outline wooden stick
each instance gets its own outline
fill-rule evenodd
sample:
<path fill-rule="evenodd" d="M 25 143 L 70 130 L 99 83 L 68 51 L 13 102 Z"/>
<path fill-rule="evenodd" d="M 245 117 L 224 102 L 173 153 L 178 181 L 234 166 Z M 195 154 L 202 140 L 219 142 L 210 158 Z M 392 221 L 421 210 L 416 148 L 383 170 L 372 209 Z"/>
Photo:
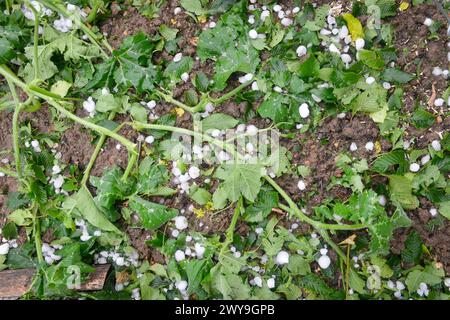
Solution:
<path fill-rule="evenodd" d="M 20 269 L 16 270 L 7 270 L 0 272 L 0 300 L 12 300 L 20 298 L 23 295 L 29 290 L 36 270 L 34 269 Z M 105 265 L 99 265 L 95 266 L 95 271 L 89 275 L 85 283 L 83 283 L 77 291 L 94 291 L 101 290 L 103 287 L 110 267 L 110 263 Z"/>

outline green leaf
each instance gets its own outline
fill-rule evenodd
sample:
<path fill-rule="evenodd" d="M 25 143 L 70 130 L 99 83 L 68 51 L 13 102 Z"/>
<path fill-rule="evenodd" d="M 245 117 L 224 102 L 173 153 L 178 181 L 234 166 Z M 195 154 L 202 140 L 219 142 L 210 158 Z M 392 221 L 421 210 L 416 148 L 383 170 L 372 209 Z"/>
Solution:
<path fill-rule="evenodd" d="M 153 230 L 157 229 L 171 219 L 178 215 L 178 210 L 174 209 L 168 208 L 166 206 L 151 202 L 143 199 L 138 196 L 132 196 L 129 201 L 129 208 L 135 212 L 140 218 L 142 226 L 148 229 Z"/>
<path fill-rule="evenodd" d="M 78 209 L 83 218 L 85 218 L 90 224 L 99 229 L 103 231 L 109 231 L 121 234 L 121 231 L 111 223 L 97 207 L 88 189 L 83 185 L 78 192 L 66 200 L 68 207 L 73 209 L 74 208 Z"/>
<path fill-rule="evenodd" d="M 159 31 L 162 37 L 164 37 L 167 41 L 171 41 L 176 39 L 176 36 L 179 30 L 175 28 L 171 28 L 164 24 L 159 26 Z"/>
<path fill-rule="evenodd" d="M 411 74 L 392 68 L 388 68 L 383 72 L 382 77 L 385 81 L 397 83 L 402 84 L 406 83 L 412 80 L 415 76 Z"/>
<path fill-rule="evenodd" d="M 423 244 L 419 234 L 414 230 L 410 232 L 405 242 L 405 247 L 401 252 L 402 263 L 411 264 L 418 265 L 422 256 L 422 244 Z"/>
<path fill-rule="evenodd" d="M 428 128 L 432 126 L 435 122 L 436 120 L 434 115 L 427 111 L 423 108 L 419 107 L 415 111 L 412 116 L 411 120 L 413 125 L 417 128 Z"/>
<path fill-rule="evenodd" d="M 380 70 L 384 67 L 384 61 L 380 55 L 376 51 L 368 50 L 364 50 L 364 49 L 359 51 L 358 55 L 361 62 L 362 62 L 369 67 L 373 69 Z"/>
<path fill-rule="evenodd" d="M 226 114 L 220 113 L 216 113 L 206 118 L 201 122 L 202 128 L 205 132 L 206 131 L 210 129 L 215 129 L 224 130 L 234 128 L 239 122 L 239 121 L 232 117 Z"/>
<path fill-rule="evenodd" d="M 33 215 L 32 214 L 29 210 L 23 209 L 17 209 L 8 215 L 8 220 L 13 222 L 17 225 L 20 226 L 28 226 L 32 224 Z"/>
<path fill-rule="evenodd" d="M 202 8 L 202 4 L 200 0 L 181 0 L 180 3 L 181 5 L 184 9 L 197 15 L 203 15 L 207 13 L 207 10 L 206 10 Z"/>
<path fill-rule="evenodd" d="M 419 287 L 420 283 L 425 283 L 432 286 L 441 283 L 442 279 L 445 274 L 444 269 L 437 269 L 432 265 L 427 265 L 423 271 L 418 270 L 414 270 L 408 274 L 405 282 L 410 293 L 415 292 Z"/>
<path fill-rule="evenodd" d="M 72 84 L 69 83 L 63 80 L 59 80 L 51 86 L 51 92 L 56 94 L 62 97 L 64 97 L 67 95 L 68 91 L 72 85 Z"/>
<path fill-rule="evenodd" d="M 168 183 L 170 177 L 167 169 L 164 165 L 160 164 L 155 164 L 151 158 L 147 157 L 141 163 L 139 167 L 139 175 L 137 185 L 137 191 L 139 194 L 152 195 L 156 193 L 161 191 L 163 186 Z"/>
<path fill-rule="evenodd" d="M 379 156 L 374 162 L 372 166 L 372 170 L 376 172 L 383 173 L 387 172 L 391 167 L 395 165 L 399 165 L 403 167 L 408 164 L 405 158 L 405 152 L 403 149 L 399 149 L 390 152 L 386 154 Z"/>
<path fill-rule="evenodd" d="M 205 205 L 210 201 L 212 196 L 210 192 L 203 188 L 202 188 L 195 186 L 194 188 L 194 186 L 190 188 L 189 194 L 190 198 L 200 205 Z"/>
<path fill-rule="evenodd" d="M 317 77 L 319 74 L 320 64 L 316 58 L 312 55 L 310 57 L 301 64 L 300 65 L 298 69 L 298 73 L 301 78 L 305 79 Z"/>
<path fill-rule="evenodd" d="M 389 175 L 389 185 L 391 196 L 392 201 L 398 201 L 404 209 L 413 210 L 419 206 L 419 201 L 416 196 L 412 195 L 412 181 L 405 176 L 393 175 Z"/>
<path fill-rule="evenodd" d="M 236 164 L 228 165 L 226 164 L 222 166 L 223 170 L 221 174 L 220 178 L 224 180 L 223 187 L 227 195 L 227 197 L 230 201 L 235 202 L 242 196 L 251 202 L 255 200 L 260 190 L 261 184 L 261 166 L 256 164 Z"/>
<path fill-rule="evenodd" d="M 191 70 L 193 66 L 193 60 L 191 57 L 187 56 L 183 56 L 179 62 L 172 61 L 169 63 L 164 71 L 164 76 L 169 78 L 170 79 L 175 83 L 182 81 L 181 76 L 184 73 L 189 73 Z"/>
<path fill-rule="evenodd" d="M 259 222 L 264 220 L 271 212 L 274 207 L 278 207 L 279 197 L 278 192 L 273 191 L 261 190 L 256 200 L 253 204 L 246 208 L 243 218 L 249 222 Z"/>
<path fill-rule="evenodd" d="M 311 271 L 310 265 L 308 261 L 306 259 L 299 255 L 291 255 L 289 259 L 289 263 L 287 266 L 288 270 L 289 270 L 291 275 L 304 275 L 302 276 L 309 274 Z"/>
<path fill-rule="evenodd" d="M 92 180 L 92 184 L 97 188 L 97 194 L 95 200 L 99 207 L 109 209 L 113 208 L 117 200 L 124 200 L 128 194 L 130 190 L 128 184 L 121 180 L 122 174 L 122 170 L 116 166 L 111 169 L 107 169 L 102 177 L 98 181 Z"/>
<path fill-rule="evenodd" d="M 122 104 L 119 98 L 113 97 L 115 96 L 110 93 L 106 94 L 100 94 L 96 103 L 96 106 L 95 110 L 99 112 L 103 112 L 118 111 L 122 105 Z"/>
<path fill-rule="evenodd" d="M 360 294 L 366 294 L 366 289 L 365 291 L 366 284 L 361 278 L 357 272 L 352 268 L 350 268 L 349 281 L 349 287 Z"/>

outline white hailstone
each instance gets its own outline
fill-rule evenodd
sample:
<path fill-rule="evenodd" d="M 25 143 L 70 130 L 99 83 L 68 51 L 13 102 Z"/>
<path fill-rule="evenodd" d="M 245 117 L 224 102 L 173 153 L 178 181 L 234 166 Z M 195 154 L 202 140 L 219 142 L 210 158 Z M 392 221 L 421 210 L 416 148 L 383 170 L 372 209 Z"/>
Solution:
<path fill-rule="evenodd" d="M 299 180 L 297 185 L 299 190 L 302 191 L 306 189 L 306 185 L 304 181 L 303 180 Z"/>
<path fill-rule="evenodd" d="M 271 289 L 275 288 L 275 279 L 273 278 L 271 278 L 267 280 L 267 285 L 269 289 Z"/>
<path fill-rule="evenodd" d="M 445 69 L 447 70 L 443 70 L 442 75 L 445 79 L 447 79 L 449 75 L 449 70 Z"/>
<path fill-rule="evenodd" d="M 213 129 L 211 132 L 211 136 L 215 137 L 219 137 L 221 135 L 221 131 L 218 129 Z"/>
<path fill-rule="evenodd" d="M 361 38 L 358 38 L 355 42 L 355 47 L 357 51 L 358 49 L 358 51 L 364 48 L 365 44 L 365 40 Z"/>
<path fill-rule="evenodd" d="M 175 284 L 175 286 L 178 290 L 182 292 L 186 290 L 188 285 L 187 281 L 183 280 L 179 281 L 178 280 Z"/>
<path fill-rule="evenodd" d="M 200 171 L 198 167 L 194 166 L 193 166 L 191 167 L 190 167 L 188 171 L 189 175 L 192 179 L 195 179 L 199 177 L 200 175 Z"/>
<path fill-rule="evenodd" d="M 248 82 L 251 81 L 253 79 L 253 75 L 252 73 L 248 73 L 242 78 L 246 81 L 244 82 Z"/>
<path fill-rule="evenodd" d="M 191 256 L 192 252 L 192 251 L 189 247 L 185 249 L 185 255 L 187 256 Z"/>
<path fill-rule="evenodd" d="M 285 12 L 283 11 L 279 11 L 278 13 L 278 17 L 279 19 L 283 19 L 285 16 Z"/>
<path fill-rule="evenodd" d="M 450 288 L 450 278 L 446 278 L 444 281 L 445 286 L 449 288 Z"/>
<path fill-rule="evenodd" d="M 319 97 L 313 94 L 311 94 L 312 99 L 316 102 L 319 103 L 323 100 Z"/>
<path fill-rule="evenodd" d="M 202 259 L 205 251 L 205 247 L 198 243 L 196 243 L 194 247 L 196 255 L 197 255 L 198 259 Z"/>
<path fill-rule="evenodd" d="M 0 173 L 0 177 L 5 177 L 5 173 L 1 172 Z"/>
<path fill-rule="evenodd" d="M 405 289 L 405 285 L 400 281 L 396 281 L 396 286 L 397 290 L 401 291 Z"/>
<path fill-rule="evenodd" d="M 248 127 L 247 125 L 246 133 L 250 136 L 254 136 L 258 133 L 258 129 L 257 127 L 253 125 L 249 125 Z"/>
<path fill-rule="evenodd" d="M 366 78 L 366 83 L 370 85 L 374 83 L 375 82 L 375 78 L 371 76 L 370 76 Z"/>
<path fill-rule="evenodd" d="M 299 107 L 299 113 L 301 117 L 301 118 L 305 118 L 309 117 L 310 113 L 309 109 L 309 105 L 306 103 L 302 103 Z"/>
<path fill-rule="evenodd" d="M 102 88 L 101 93 L 101 94 L 105 96 L 109 94 L 110 92 L 108 88 Z"/>
<path fill-rule="evenodd" d="M 53 184 L 55 188 L 56 189 L 60 189 L 64 183 L 64 177 L 60 175 L 55 179 L 54 178 Z"/>
<path fill-rule="evenodd" d="M 273 10 L 274 12 L 278 12 L 281 11 L 282 7 L 279 5 L 277 4 L 273 6 Z"/>
<path fill-rule="evenodd" d="M 346 35 L 348 36 L 344 37 L 344 43 L 348 45 L 352 42 L 352 39 L 350 35 Z"/>
<path fill-rule="evenodd" d="M 185 260 L 185 255 L 184 251 L 180 250 L 177 250 L 175 253 L 175 260 L 178 262 Z"/>
<path fill-rule="evenodd" d="M 429 27 L 433 24 L 433 20 L 429 18 L 426 18 L 423 23 L 425 26 Z"/>
<path fill-rule="evenodd" d="M 260 19 L 263 21 L 268 17 L 270 16 L 270 12 L 267 10 L 263 10 L 261 14 Z"/>
<path fill-rule="evenodd" d="M 320 34 L 324 36 L 329 36 L 331 33 L 331 31 L 327 29 L 322 29 L 321 31 L 320 29 Z"/>
<path fill-rule="evenodd" d="M 182 9 L 180 7 L 176 7 L 174 10 L 174 14 L 176 15 L 180 13 L 181 13 Z"/>
<path fill-rule="evenodd" d="M 327 255 L 328 251 L 329 250 L 325 248 L 321 248 L 323 249 L 320 249 L 320 254 L 323 255 Z"/>
<path fill-rule="evenodd" d="M 174 55 L 176 56 L 173 57 L 173 61 L 176 62 L 177 62 L 181 61 L 182 57 L 182 53 L 180 52 Z"/>
<path fill-rule="evenodd" d="M 441 151 L 441 145 L 439 141 L 437 140 L 433 140 L 431 143 L 431 145 L 433 149 L 434 150 L 438 152 L 439 151 Z"/>
<path fill-rule="evenodd" d="M 258 38 L 258 34 L 256 30 L 254 29 L 253 29 L 248 32 L 250 33 L 248 33 L 250 38 L 252 39 L 256 39 Z"/>
<path fill-rule="evenodd" d="M 434 105 L 437 107 L 439 107 L 443 106 L 444 102 L 444 99 L 440 98 L 439 98 L 434 101 Z"/>
<path fill-rule="evenodd" d="M 85 242 L 91 239 L 91 237 L 88 233 L 84 233 L 80 236 L 80 240 L 83 242 Z"/>
<path fill-rule="evenodd" d="M 121 146 L 122 148 L 121 144 L 116 144 L 115 148 L 118 150 L 121 150 Z"/>
<path fill-rule="evenodd" d="M 307 48 L 305 46 L 301 45 L 298 48 L 297 46 L 296 53 L 298 57 L 301 57 L 307 53 Z"/>
<path fill-rule="evenodd" d="M 447 58 L 450 63 L 450 52 L 447 53 Z"/>
<path fill-rule="evenodd" d="M 423 156 L 421 159 L 421 164 L 424 165 L 429 162 L 431 158 L 430 155 L 426 154 L 428 155 Z"/>
<path fill-rule="evenodd" d="M 254 15 L 250 15 L 248 18 L 248 23 L 250 24 L 254 24 L 255 23 L 255 19 Z"/>
<path fill-rule="evenodd" d="M 152 100 L 150 101 L 145 104 L 148 109 L 154 109 L 156 106 L 156 101 L 154 100 Z"/>
<path fill-rule="evenodd" d="M 340 54 L 340 50 L 337 48 L 335 44 L 331 44 L 329 47 L 329 51 L 333 53 Z"/>
<path fill-rule="evenodd" d="M 55 175 L 60 173 L 61 171 L 61 169 L 59 165 L 54 165 L 52 168 L 52 174 Z"/>
<path fill-rule="evenodd" d="M 0 245 L 0 255 L 4 255 L 8 254 L 10 246 L 9 243 L 4 243 Z"/>
<path fill-rule="evenodd" d="M 92 97 L 88 97 L 88 99 L 87 100 L 83 102 L 83 108 L 89 113 L 91 113 L 95 111 L 96 106 L 95 102 L 94 102 Z"/>
<path fill-rule="evenodd" d="M 352 60 L 351 56 L 348 54 L 342 54 L 341 56 L 341 60 L 346 64 L 350 63 Z"/>
<path fill-rule="evenodd" d="M 72 28 L 72 20 L 67 18 L 64 18 L 63 16 L 59 16 L 61 17 L 53 22 L 53 26 L 59 31 L 65 33 L 69 32 Z"/>
<path fill-rule="evenodd" d="M 252 153 L 254 152 L 254 147 L 252 143 L 250 142 L 249 141 L 246 145 L 246 148 L 247 152 Z"/>
<path fill-rule="evenodd" d="M 234 253 L 234 257 L 236 258 L 240 258 L 241 256 L 241 252 L 237 251 L 235 252 Z"/>
<path fill-rule="evenodd" d="M 259 227 L 255 229 L 255 233 L 258 234 L 258 235 L 263 233 L 264 231 L 264 229 L 260 227 Z"/>
<path fill-rule="evenodd" d="M 334 28 L 331 30 L 333 35 L 337 35 L 339 33 L 339 29 L 338 28 Z"/>
<path fill-rule="evenodd" d="M 300 130 L 301 129 L 303 128 L 303 124 L 296 124 L 296 129 Z"/>
<path fill-rule="evenodd" d="M 330 266 L 331 262 L 330 258 L 326 255 L 322 255 L 318 260 L 318 263 L 321 269 L 326 269 Z"/>
<path fill-rule="evenodd" d="M 433 215 L 433 217 L 437 215 L 438 213 L 437 209 L 435 208 L 430 208 L 429 212 L 432 217 Z"/>
<path fill-rule="evenodd" d="M 349 149 L 353 152 L 357 150 L 358 148 L 355 142 L 352 142 Z"/>
<path fill-rule="evenodd" d="M 281 24 L 286 27 L 287 27 L 293 24 L 293 20 L 289 18 L 285 17 L 283 19 L 282 17 Z"/>
<path fill-rule="evenodd" d="M 387 90 L 391 89 L 391 84 L 387 82 L 383 82 L 382 84 L 383 88 Z"/>
<path fill-rule="evenodd" d="M 328 15 L 327 18 L 327 23 L 330 25 L 332 25 L 336 24 L 336 20 L 335 17 L 334 17 L 330 15 Z"/>
<path fill-rule="evenodd" d="M 285 251 L 280 251 L 277 255 L 275 260 L 278 265 L 282 265 L 290 263 L 289 262 L 289 253 Z"/>
<path fill-rule="evenodd" d="M 187 82 L 189 79 L 189 74 L 186 72 L 185 72 L 181 75 L 181 79 L 185 82 Z"/>
<path fill-rule="evenodd" d="M 420 169 L 420 165 L 416 163 L 412 163 L 409 168 L 411 172 L 418 172 Z"/>
<path fill-rule="evenodd" d="M 338 35 L 340 39 L 343 39 L 349 35 L 349 31 L 347 27 L 348 26 L 343 26 L 340 30 Z"/>
<path fill-rule="evenodd" d="M 150 135 L 146 137 L 145 140 L 146 143 L 151 144 L 154 142 L 155 138 L 152 136 Z"/>
<path fill-rule="evenodd" d="M 274 86 L 273 89 L 275 92 L 282 93 L 282 88 L 278 86 Z"/>
<path fill-rule="evenodd" d="M 179 235 L 179 231 L 177 229 L 173 229 L 171 233 L 172 237 L 177 238 Z"/>
<path fill-rule="evenodd" d="M 422 297 L 427 296 L 428 296 L 429 292 L 429 291 L 428 287 L 426 283 L 423 282 L 419 284 L 419 287 L 416 292 L 417 292 L 418 295 Z"/>
<path fill-rule="evenodd" d="M 187 228 L 188 226 L 188 222 L 186 218 L 187 217 L 182 216 L 178 216 L 174 218 L 175 226 L 178 230 L 183 230 Z"/>
<path fill-rule="evenodd" d="M 262 287 L 262 279 L 258 276 L 253 279 L 253 283 L 255 286 Z"/>
<path fill-rule="evenodd" d="M 173 167 L 172 170 L 172 174 L 177 177 L 181 175 L 181 170 L 177 167 Z"/>
<path fill-rule="evenodd" d="M 432 73 L 434 76 L 438 76 L 442 75 L 442 71 L 443 72 L 441 68 L 437 66 L 438 67 L 434 67 L 432 71 Z"/>
<path fill-rule="evenodd" d="M 122 257 L 118 257 L 115 261 L 116 265 L 120 266 L 124 266 L 125 264 L 125 259 Z"/>
<path fill-rule="evenodd" d="M 258 81 L 254 81 L 253 83 L 252 81 L 251 88 L 253 91 L 258 91 L 259 89 L 257 82 Z"/>
<path fill-rule="evenodd" d="M 209 28 L 213 28 L 216 27 L 216 22 L 212 21 L 209 23 Z"/>
<path fill-rule="evenodd" d="M 365 145 L 365 149 L 368 151 L 373 151 L 374 147 L 374 143 L 371 141 L 367 142 Z"/>
<path fill-rule="evenodd" d="M 292 13 L 295 14 L 299 12 L 300 10 L 300 8 L 299 7 L 295 7 L 292 9 Z"/>

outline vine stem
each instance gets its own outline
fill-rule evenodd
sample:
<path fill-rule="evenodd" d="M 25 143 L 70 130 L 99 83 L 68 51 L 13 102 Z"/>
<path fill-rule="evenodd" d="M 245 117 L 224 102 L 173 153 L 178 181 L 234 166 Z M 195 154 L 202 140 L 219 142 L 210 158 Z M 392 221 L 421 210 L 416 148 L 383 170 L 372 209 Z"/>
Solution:
<path fill-rule="evenodd" d="M 19 100 L 14 84 L 7 78 L 7 82 L 13 98 L 15 104 L 13 118 L 12 126 L 13 136 L 13 149 L 17 176 L 21 181 L 22 177 L 22 172 L 20 155 L 19 134 L 18 121 L 19 123 L 19 116 L 22 105 Z"/>
<path fill-rule="evenodd" d="M 231 98 L 238 93 L 243 89 L 252 83 L 252 81 L 247 82 L 243 83 L 234 89 L 224 94 L 218 98 L 215 99 L 211 98 L 210 101 L 211 102 L 215 105 L 218 105 L 222 103 Z"/>
<path fill-rule="evenodd" d="M 29 86 L 20 80 L 9 68 L 4 65 L 0 65 L 0 73 L 6 78 L 21 88 L 28 93 L 44 99 L 58 111 L 70 119 L 86 127 L 95 131 L 100 134 L 104 134 L 116 140 L 126 147 L 131 153 L 136 153 L 136 144 L 127 139 L 120 135 L 104 127 L 97 125 L 77 116 L 71 112 L 67 110 L 60 104 L 55 100 L 62 97 L 50 93 L 46 90 L 32 85 Z"/>
<path fill-rule="evenodd" d="M 238 201 L 231 220 L 230 224 L 227 229 L 225 241 L 224 241 L 220 251 L 219 256 L 222 256 L 229 245 L 232 243 L 234 235 L 234 231 L 239 217 L 241 212 L 242 202 L 242 196 Z"/>
<path fill-rule="evenodd" d="M 317 229 L 340 230 L 357 230 L 366 228 L 366 225 L 362 224 L 345 225 L 345 224 L 340 225 L 338 224 L 328 224 L 316 221 L 310 218 L 301 211 L 295 203 L 277 183 L 273 179 L 268 176 L 264 176 L 264 179 L 270 183 L 275 189 L 283 198 L 289 205 L 289 207 L 280 204 L 280 208 L 284 210 L 292 213 L 298 217 L 299 219 L 304 221 L 311 225 Z"/>
<path fill-rule="evenodd" d="M 107 135 L 103 134 L 101 134 L 98 141 L 93 153 L 85 170 L 83 176 L 81 183 L 82 185 L 86 185 L 87 182 L 89 178 L 90 173 L 101 150 L 102 147 L 107 137 Z M 108 118 L 108 120 L 113 120 L 116 114 L 115 112 L 111 112 L 111 113 Z"/>
<path fill-rule="evenodd" d="M 15 172 L 11 170 L 4 168 L 0 167 L 0 173 L 2 173 L 11 177 L 18 178 L 18 174 Z"/>
<path fill-rule="evenodd" d="M 42 250 L 42 242 L 40 234 L 40 223 L 39 219 L 37 215 L 38 211 L 37 212 L 37 207 L 33 206 L 33 229 L 35 240 L 35 244 L 39 265 L 42 266 L 44 262 L 44 260 Z"/>

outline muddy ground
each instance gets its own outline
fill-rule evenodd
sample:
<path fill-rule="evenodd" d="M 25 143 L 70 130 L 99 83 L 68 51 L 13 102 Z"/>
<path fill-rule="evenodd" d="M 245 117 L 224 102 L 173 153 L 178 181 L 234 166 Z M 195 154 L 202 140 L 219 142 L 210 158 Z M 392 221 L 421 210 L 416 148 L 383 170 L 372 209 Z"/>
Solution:
<path fill-rule="evenodd" d="M 307 195 L 309 207 L 320 204 L 326 197 L 338 197 L 344 200 L 351 194 L 351 190 L 341 187 L 325 190 L 332 176 L 339 176 L 343 173 L 335 166 L 335 158 L 341 152 L 348 149 L 351 142 L 356 142 L 358 146 L 357 154 L 365 157 L 369 156 L 363 147 L 366 142 L 379 140 L 383 151 L 389 150 L 389 142 L 379 138 L 378 126 L 368 117 L 347 115 L 344 119 L 327 119 L 318 127 L 316 132 L 299 134 L 292 141 L 284 141 L 284 145 L 293 153 L 293 164 L 307 164 L 312 170 L 306 182 L 315 192 L 306 195 L 299 191 L 296 184 L 298 182 L 287 174 L 278 180 L 284 189 L 296 200 Z M 401 112 L 407 115 L 411 113 L 417 100 L 425 107 L 433 92 L 433 88 L 438 92 L 443 92 L 448 85 L 444 79 L 431 76 L 432 68 L 446 62 L 445 27 L 439 30 L 440 39 L 427 39 L 428 30 L 422 23 L 427 16 L 434 20 L 444 21 L 434 6 L 422 5 L 410 9 L 387 21 L 392 23 L 395 29 L 395 43 L 399 56 L 397 67 L 413 73 L 420 66 L 420 77 L 409 84 L 405 89 L 404 104 Z M 195 57 L 195 48 L 197 37 L 206 23 L 198 25 L 185 14 L 173 15 L 174 8 L 180 5 L 177 1 L 169 1 L 162 6 L 161 10 L 164 14 L 152 21 L 144 17 L 135 9 L 131 7 L 121 9 L 116 3 L 112 5 L 113 15 L 103 21 L 100 28 L 115 49 L 125 37 L 142 31 L 153 36 L 162 24 L 179 29 L 179 45 L 185 56 L 193 56 L 195 63 L 192 75 L 200 71 L 210 76 L 214 74 L 213 65 L 209 62 L 202 64 Z M 450 273 L 450 230 L 448 221 L 444 221 L 444 227 L 430 232 L 425 226 L 430 218 L 428 211 L 430 205 L 425 199 L 421 199 L 422 208 L 408 213 L 414 222 L 413 229 L 417 230 L 434 257 L 445 266 L 447 273 Z M 82 170 L 89 160 L 94 148 L 92 134 L 77 125 L 64 132 L 60 145 L 64 163 L 77 164 Z M 196 217 L 192 212 L 185 212 L 195 230 L 212 233 L 221 233 L 226 229 L 231 218 L 232 208 L 213 216 L 208 214 L 201 218 Z M 92 173 L 99 176 L 106 169 L 116 164 L 123 167 L 127 162 L 127 153 L 125 148 L 117 149 L 115 141 L 108 139 L 96 162 Z M 407 130 L 410 137 L 415 139 L 418 147 L 424 146 L 436 138 L 438 133 L 450 128 L 450 120 L 443 117 L 443 110 L 430 109 L 434 113 L 441 116 L 442 122 L 427 130 L 418 130 L 412 127 Z M 143 257 L 157 261 L 162 258 L 152 251 L 144 244 L 150 234 L 146 231 L 129 228 L 127 230 L 134 245 Z M 0 151 L 11 149 L 11 115 L 3 112 L 0 118 Z M 51 129 L 51 116 L 46 106 L 28 118 L 33 127 L 44 132 Z M 4 177 L 0 181 L 0 208 L 4 218 L 7 212 L 4 202 L 8 192 L 16 190 L 17 185 L 13 179 Z M 217 109 L 238 118 L 245 112 L 246 104 L 238 104 L 231 100 Z M 157 199 L 166 205 L 185 210 L 192 202 L 185 196 L 181 195 L 170 199 Z M 411 230 L 400 230 L 391 244 L 394 252 L 399 252 L 403 247 L 406 236 Z M 181 98 L 185 90 L 194 89 L 190 81 L 178 87 L 174 93 L 175 98 Z M 177 119 L 177 125 L 181 127 L 191 127 L 190 115 L 186 113 Z M 159 103 L 156 112 L 161 115 L 171 111 L 173 107 L 165 103 Z M 135 141 L 138 136 L 126 127 L 121 133 Z M 237 231 L 244 236 L 248 230 L 245 224 L 240 223 Z M 265 120 L 252 120 L 259 127 L 267 126 Z M 348 1 L 334 1 L 333 5 L 343 4 L 343 7 L 348 7 Z M 171 59 L 171 56 L 164 52 L 157 59 Z M 229 81 L 229 88 L 236 86 L 236 76 Z M 320 142 L 323 137 L 328 139 L 327 145 Z M 8 157 L 12 162 L 12 157 L 9 153 Z"/>

